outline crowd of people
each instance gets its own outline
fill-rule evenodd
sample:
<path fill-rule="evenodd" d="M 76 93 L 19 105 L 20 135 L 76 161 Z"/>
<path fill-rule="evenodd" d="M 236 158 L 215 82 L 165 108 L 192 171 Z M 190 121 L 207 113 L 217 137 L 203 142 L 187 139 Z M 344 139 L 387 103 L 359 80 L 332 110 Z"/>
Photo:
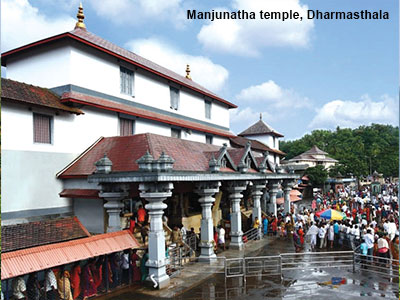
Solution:
<path fill-rule="evenodd" d="M 309 242 L 311 251 L 322 251 L 319 249 L 339 249 L 348 248 L 366 255 L 392 259 L 397 261 L 399 257 L 399 214 L 397 194 L 398 190 L 397 183 L 382 184 L 380 192 L 373 195 L 369 186 L 365 186 L 358 190 L 347 187 L 341 189 L 336 193 L 331 192 L 324 195 L 320 193 L 315 195 L 309 208 L 304 207 L 299 213 L 284 213 L 280 211 L 277 216 L 269 214 L 267 217 L 263 217 L 262 226 L 264 235 L 274 235 L 293 240 L 296 251 L 302 251 L 305 247 L 305 241 Z M 337 211 L 341 217 L 335 219 L 321 217 L 320 213 L 329 209 Z"/>
<path fill-rule="evenodd" d="M 85 262 L 77 262 L 72 265 L 68 265 L 46 270 L 40 273 L 37 272 L 28 274 L 26 283 L 23 276 L 14 278 L 11 286 L 13 299 L 19 299 L 38 300 L 42 299 L 51 300 L 59 299 L 63 300 L 84 299 L 91 297 L 115 288 L 137 282 L 142 282 L 148 277 L 148 268 L 146 265 L 149 255 L 147 249 L 143 254 L 141 258 L 135 249 L 92 258 Z M 39 274 L 43 277 L 39 281 Z"/>

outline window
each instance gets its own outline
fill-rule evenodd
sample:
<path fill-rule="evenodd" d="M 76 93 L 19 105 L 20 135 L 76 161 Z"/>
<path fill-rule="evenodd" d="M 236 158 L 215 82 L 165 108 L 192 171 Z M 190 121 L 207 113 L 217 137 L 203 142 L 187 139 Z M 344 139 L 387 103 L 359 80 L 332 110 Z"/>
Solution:
<path fill-rule="evenodd" d="M 171 137 L 180 138 L 181 138 L 181 130 L 173 128 L 171 128 Z"/>
<path fill-rule="evenodd" d="M 205 116 L 207 119 L 211 119 L 211 101 L 205 100 Z"/>
<path fill-rule="evenodd" d="M 134 133 L 134 120 L 122 118 L 120 118 L 120 136 L 126 136 L 133 135 Z"/>
<path fill-rule="evenodd" d="M 206 143 L 208 144 L 212 144 L 213 142 L 213 136 L 209 135 L 206 135 Z"/>
<path fill-rule="evenodd" d="M 123 67 L 120 67 L 120 89 L 121 93 L 126 94 L 132 96 L 134 95 L 133 90 L 134 76 L 134 72 Z"/>
<path fill-rule="evenodd" d="M 179 89 L 178 89 L 174 87 L 170 87 L 170 108 L 176 110 L 180 109 L 179 108 Z"/>
<path fill-rule="evenodd" d="M 52 117 L 46 115 L 38 114 L 34 113 L 33 116 L 34 127 L 33 125 L 34 133 L 34 142 L 37 143 L 44 143 L 51 144 L 52 140 L 51 138 L 52 122 Z"/>

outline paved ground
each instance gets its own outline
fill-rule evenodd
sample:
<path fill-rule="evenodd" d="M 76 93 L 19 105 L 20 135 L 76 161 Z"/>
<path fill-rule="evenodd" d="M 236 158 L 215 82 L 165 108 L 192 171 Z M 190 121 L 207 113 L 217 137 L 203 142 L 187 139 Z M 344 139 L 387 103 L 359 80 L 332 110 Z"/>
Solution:
<path fill-rule="evenodd" d="M 315 299 L 360 299 L 379 299 L 383 296 L 387 299 L 398 299 L 398 294 L 393 293 L 393 287 L 398 288 L 398 284 L 392 284 L 386 280 L 368 273 L 352 273 L 352 270 L 340 269 L 318 270 L 320 269 L 285 271 L 283 280 L 279 277 L 250 277 L 245 280 L 241 278 L 231 278 L 225 279 L 222 263 L 211 266 L 197 263 L 187 266 L 179 276 L 171 279 L 171 283 L 168 288 L 161 290 L 155 290 L 137 286 L 124 289 L 99 297 L 99 299 L 118 300 L 136 299 L 140 300 L 167 299 L 249 299 Z M 283 240 L 273 237 L 269 237 L 260 241 L 253 241 L 242 251 L 228 250 L 218 255 L 227 258 L 270 255 L 282 253 L 295 252 L 291 241 Z M 328 283 L 333 277 L 341 277 L 346 278 L 346 283 L 334 286 Z"/>

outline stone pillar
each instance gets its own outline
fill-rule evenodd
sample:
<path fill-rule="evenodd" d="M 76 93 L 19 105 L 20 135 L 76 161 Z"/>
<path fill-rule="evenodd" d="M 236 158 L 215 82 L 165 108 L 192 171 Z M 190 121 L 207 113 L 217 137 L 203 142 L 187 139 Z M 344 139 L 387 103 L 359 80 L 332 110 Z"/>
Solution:
<path fill-rule="evenodd" d="M 263 194 L 261 198 L 261 205 L 262 211 L 267 212 L 268 208 L 267 210 L 267 196 L 268 192 L 266 188 L 262 191 L 263 193 Z"/>
<path fill-rule="evenodd" d="M 199 247 L 201 248 L 199 260 L 204 261 L 209 261 L 216 256 L 213 249 L 213 227 L 212 210 L 211 208 L 215 200 L 214 196 L 219 190 L 220 182 L 216 181 L 212 181 L 210 182 L 201 182 L 197 183 L 195 191 L 200 197 L 199 202 L 202 207 L 201 232 Z"/>
<path fill-rule="evenodd" d="M 284 198 L 284 213 L 290 213 L 290 193 L 294 184 L 294 182 L 289 180 L 284 180 L 282 186 L 283 186 Z"/>
<path fill-rule="evenodd" d="M 266 185 L 266 180 L 257 180 L 252 182 L 253 184 L 251 188 L 252 192 L 253 206 L 252 218 L 253 224 L 255 219 L 257 216 L 261 225 L 261 205 L 260 200 L 263 194 L 263 190 L 265 189 Z"/>
<path fill-rule="evenodd" d="M 108 221 L 107 232 L 113 232 L 121 230 L 121 221 L 120 214 L 122 209 L 125 205 L 120 201 L 128 196 L 129 192 L 105 192 L 101 191 L 99 194 L 100 197 L 107 201 L 104 206 L 108 215 Z"/>
<path fill-rule="evenodd" d="M 269 180 L 268 183 L 269 192 L 270 200 L 270 207 L 269 211 L 275 215 L 273 216 L 277 216 L 277 211 L 276 196 L 278 192 L 279 182 L 278 180 Z"/>
<path fill-rule="evenodd" d="M 243 196 L 241 193 L 246 190 L 247 186 L 247 181 L 232 181 L 228 183 L 227 190 L 229 193 L 229 200 L 230 198 L 232 212 L 231 213 L 231 239 L 230 248 L 239 249 L 239 250 L 243 248 L 243 244 L 242 235 L 243 235 L 241 218 L 240 203 L 241 199 Z"/>
<path fill-rule="evenodd" d="M 166 273 L 165 244 L 165 237 L 162 220 L 163 210 L 167 208 L 167 205 L 162 202 L 172 195 L 173 183 L 168 183 L 159 182 L 157 183 L 143 183 L 139 184 L 140 196 L 150 203 L 145 205 L 145 207 L 148 211 L 150 218 L 150 226 L 148 250 L 149 250 L 149 259 L 146 264 L 149 268 L 149 277 L 154 276 L 154 279 L 158 284 L 157 288 L 161 289 L 169 284 L 169 277 Z"/>

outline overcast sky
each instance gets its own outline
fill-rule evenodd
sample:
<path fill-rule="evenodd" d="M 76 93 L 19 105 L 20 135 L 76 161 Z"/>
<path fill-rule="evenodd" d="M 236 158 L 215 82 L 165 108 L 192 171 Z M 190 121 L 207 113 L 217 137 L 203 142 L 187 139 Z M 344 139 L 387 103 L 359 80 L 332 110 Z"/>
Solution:
<path fill-rule="evenodd" d="M 398 124 L 398 1 L 390 0 L 215 0 L 208 1 L 182 0 L 84 0 L 83 4 L 87 29 L 100 36 L 177 72 L 184 75 L 186 62 L 191 65 L 191 75 L 194 80 L 226 99 L 238 105 L 239 109 L 231 110 L 231 131 L 238 133 L 257 121 L 261 112 L 265 121 L 288 139 L 298 138 L 315 129 L 333 129 L 337 127 L 355 127 L 369 123 Z M 45 37 L 72 30 L 75 26 L 78 0 L 1 0 L 1 42 L 2 52 Z M 312 20 L 294 21 L 248 20 L 226 21 L 186 20 L 186 9 L 206 11 L 213 9 L 232 11 L 239 9 L 251 11 L 286 11 L 290 9 L 304 13 L 309 9 L 324 11 L 358 11 L 366 9 L 370 11 L 389 11 L 390 20 Z"/>

